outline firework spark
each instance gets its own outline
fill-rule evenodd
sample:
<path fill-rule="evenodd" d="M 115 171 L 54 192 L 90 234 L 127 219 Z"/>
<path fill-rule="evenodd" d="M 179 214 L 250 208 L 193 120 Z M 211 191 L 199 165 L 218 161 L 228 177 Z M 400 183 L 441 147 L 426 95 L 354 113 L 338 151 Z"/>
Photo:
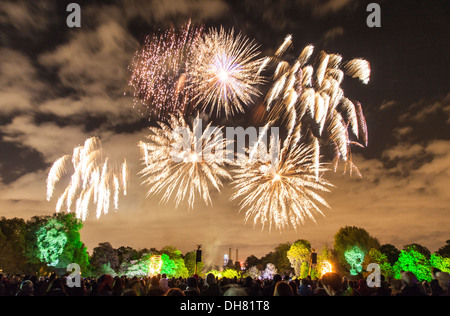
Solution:
<path fill-rule="evenodd" d="M 311 65 L 307 65 L 315 48 L 311 45 L 306 46 L 295 62 L 291 65 L 282 59 L 282 55 L 291 43 L 291 39 L 289 35 L 270 61 L 277 64 L 273 77 L 274 82 L 265 99 L 268 119 L 272 120 L 276 119 L 289 120 L 293 117 L 290 112 L 295 111 L 296 124 L 301 125 L 303 137 L 314 143 L 317 149 L 319 141 L 333 147 L 335 153 L 334 162 L 336 168 L 339 160 L 344 160 L 350 167 L 350 172 L 355 171 L 359 173 L 356 166 L 352 163 L 350 145 L 359 143 L 351 140 L 352 135 L 362 139 L 367 147 L 367 128 L 360 103 L 355 104 L 346 97 L 340 86 L 345 74 L 354 78 L 358 78 L 366 85 L 370 79 L 370 64 L 364 59 L 354 59 L 344 64 L 344 70 L 341 70 L 342 56 L 335 54 L 328 54 L 322 51 L 316 59 L 316 69 Z"/>
<path fill-rule="evenodd" d="M 297 143 L 298 135 L 289 135 L 283 143 L 277 138 L 271 137 L 269 150 L 263 143 L 257 143 L 259 154 L 257 160 L 253 154 L 235 171 L 234 182 L 236 190 L 231 199 L 243 198 L 240 203 L 241 210 L 246 209 L 245 221 L 253 217 L 255 226 L 259 220 L 263 226 L 269 223 L 269 230 L 274 226 L 280 230 L 288 228 L 290 223 L 295 229 L 308 218 L 315 221 L 315 213 L 324 215 L 316 203 L 329 207 L 325 200 L 314 191 L 329 191 L 328 187 L 332 185 L 319 175 L 326 170 L 322 164 L 317 164 L 314 151 L 311 147 Z M 255 151 L 254 147 L 251 151 Z"/>
<path fill-rule="evenodd" d="M 260 53 L 256 44 L 243 36 L 242 34 L 234 35 L 234 31 L 226 32 L 222 27 L 220 30 L 212 29 L 202 38 L 193 55 L 194 59 L 189 69 L 190 83 L 192 87 L 197 106 L 204 110 L 209 106 L 211 113 L 215 111 L 218 116 L 223 110 L 227 118 L 237 113 L 245 111 L 244 107 L 252 103 L 252 97 L 259 95 L 260 93 L 257 86 L 263 82 L 263 78 L 260 74 L 264 67 L 266 61 L 264 58 L 256 59 Z"/>
<path fill-rule="evenodd" d="M 159 121 L 159 127 L 149 127 L 151 133 L 148 137 L 149 143 L 141 142 L 140 145 L 144 167 L 140 173 L 145 179 L 143 183 L 149 186 L 148 195 L 164 192 L 161 201 L 166 203 L 175 192 L 176 208 L 188 196 L 189 207 L 193 208 L 196 193 L 198 193 L 207 205 L 211 204 L 209 184 L 219 191 L 223 185 L 222 179 L 231 180 L 231 175 L 225 170 L 224 165 L 231 162 L 227 146 L 230 142 L 223 139 L 221 128 L 208 126 L 202 131 L 200 118 L 195 119 L 192 130 L 181 116 L 170 115 L 169 125 Z"/>
<path fill-rule="evenodd" d="M 74 171 L 69 184 L 58 199 L 55 210 L 59 213 L 65 204 L 67 208 L 67 212 L 72 212 L 72 207 L 75 201 L 75 212 L 76 216 L 84 221 L 87 217 L 89 210 L 89 206 L 92 201 L 97 206 L 96 213 L 97 220 L 103 214 L 107 214 L 109 210 L 111 196 L 112 196 L 115 209 L 118 209 L 119 194 L 121 189 L 126 196 L 126 184 L 128 180 L 128 170 L 125 160 L 120 170 L 109 166 L 108 159 L 105 155 L 102 149 L 100 139 L 93 137 L 86 140 L 83 146 L 77 147 L 73 150 L 72 158 L 70 159 L 70 155 L 66 155 L 56 160 L 49 172 L 47 180 L 47 200 L 50 201 L 53 195 L 56 185 L 66 173 L 67 166 L 71 160 Z"/>
<path fill-rule="evenodd" d="M 202 33 L 202 28 L 193 28 L 189 22 L 178 31 L 174 29 L 169 29 L 163 35 L 159 35 L 148 36 L 142 49 L 136 53 L 131 65 L 130 69 L 132 73 L 129 84 L 133 88 L 133 92 L 135 100 L 135 105 L 143 116 L 149 116 L 149 118 L 164 119 L 170 113 L 175 114 L 187 110 L 188 102 L 191 98 L 191 89 L 186 83 L 187 73 L 189 65 L 193 59 L 193 54 L 196 53 L 194 48 L 198 46 Z M 143 107 L 137 106 L 142 103 Z"/>

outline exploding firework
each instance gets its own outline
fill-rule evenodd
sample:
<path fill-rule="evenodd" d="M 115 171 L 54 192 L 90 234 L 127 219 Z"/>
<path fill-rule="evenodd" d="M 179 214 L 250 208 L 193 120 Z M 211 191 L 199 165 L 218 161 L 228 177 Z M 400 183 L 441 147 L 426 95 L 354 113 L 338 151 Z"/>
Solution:
<path fill-rule="evenodd" d="M 345 70 L 341 70 L 342 56 L 335 54 L 328 54 L 322 51 L 316 60 L 316 68 L 308 64 L 314 50 L 312 45 L 307 45 L 292 65 L 282 59 L 282 55 L 292 43 L 292 37 L 288 36 L 269 62 L 276 64 L 273 78 L 274 82 L 266 97 L 265 101 L 268 119 L 275 119 L 290 120 L 294 116 L 297 124 L 301 126 L 303 138 L 308 142 L 315 143 L 315 148 L 320 150 L 319 141 L 321 145 L 331 146 L 334 153 L 334 161 L 335 169 L 339 160 L 344 160 L 348 166 L 351 174 L 354 170 L 359 174 L 358 170 L 352 162 L 350 144 L 364 146 L 350 139 L 352 135 L 363 140 L 364 145 L 367 146 L 367 128 L 360 103 L 354 103 L 344 95 L 344 91 L 340 86 L 346 74 L 354 78 L 358 78 L 366 85 L 370 78 L 370 64 L 364 59 L 354 59 L 342 64 Z M 292 115 L 293 110 L 297 115 Z"/>
<path fill-rule="evenodd" d="M 299 137 L 295 135 L 289 135 L 282 145 L 279 138 L 272 136 L 269 149 L 261 141 L 255 144 L 248 157 L 235 172 L 234 178 L 235 192 L 231 199 L 243 198 L 240 203 L 241 210 L 246 209 L 245 221 L 253 217 L 255 226 L 259 220 L 263 227 L 268 222 L 270 231 L 273 226 L 280 230 L 288 228 L 289 224 L 296 228 L 308 218 L 315 221 L 315 213 L 324 215 L 316 203 L 318 202 L 324 206 L 329 207 L 326 202 L 316 191 L 329 191 L 330 183 L 319 175 L 326 170 L 322 164 L 316 164 L 314 150 L 308 146 L 296 143 Z M 259 152 L 256 157 L 255 152 Z"/>
<path fill-rule="evenodd" d="M 187 110 L 192 93 L 190 88 L 187 84 L 188 68 L 195 53 L 196 53 L 194 48 L 198 46 L 202 31 L 202 27 L 196 28 L 192 27 L 189 22 L 179 30 L 169 29 L 162 35 L 153 35 L 147 37 L 142 49 L 136 53 L 131 65 L 130 69 L 132 73 L 129 83 L 133 90 L 135 105 L 139 110 L 142 116 L 163 120 L 170 114 L 182 113 Z"/>
<path fill-rule="evenodd" d="M 75 203 L 75 212 L 76 216 L 84 221 L 87 217 L 89 210 L 90 202 L 96 203 L 96 215 L 97 219 L 103 214 L 107 214 L 110 207 L 110 201 L 112 200 L 114 205 L 114 209 L 118 209 L 118 204 L 120 192 L 126 195 L 126 191 L 128 178 L 128 168 L 125 160 L 119 168 L 112 168 L 108 159 L 103 152 L 100 140 L 96 136 L 86 140 L 83 146 L 77 147 L 73 150 L 72 157 L 66 155 L 56 160 L 49 172 L 47 180 L 47 200 L 50 201 L 53 195 L 56 185 L 66 173 L 67 168 L 70 161 L 74 170 L 69 184 L 59 198 L 56 205 L 56 212 L 60 212 L 65 204 L 67 212 L 71 212 Z"/>
<path fill-rule="evenodd" d="M 169 125 L 159 121 L 159 127 L 150 127 L 151 134 L 147 136 L 149 143 L 141 142 L 140 145 L 144 167 L 140 173 L 145 179 L 142 183 L 149 186 L 148 195 L 164 192 L 161 201 L 166 203 L 175 191 L 175 201 L 177 206 L 188 196 L 189 207 L 193 208 L 196 193 L 198 193 L 207 205 L 211 204 L 209 184 L 219 191 L 223 184 L 221 179 L 231 179 L 231 175 L 225 170 L 224 165 L 231 162 L 227 146 L 230 142 L 223 139 L 221 128 L 208 126 L 202 132 L 201 121 L 197 116 L 192 129 L 181 116 L 170 115 Z"/>
<path fill-rule="evenodd" d="M 202 38 L 195 50 L 189 72 L 189 79 L 197 106 L 203 110 L 209 108 L 211 113 L 215 112 L 217 117 L 223 111 L 227 118 L 237 113 L 245 112 L 244 106 L 251 105 L 253 96 L 258 96 L 260 93 L 257 86 L 263 82 L 263 78 L 260 74 L 264 67 L 264 63 L 265 59 L 256 59 L 260 53 L 256 44 L 241 34 L 235 36 L 233 30 L 226 32 L 222 27 L 220 30 L 212 29 L 206 34 Z"/>
<path fill-rule="evenodd" d="M 162 268 L 163 262 L 160 255 L 155 255 L 150 258 L 149 269 L 149 274 L 150 276 L 154 276 L 160 274 Z"/>

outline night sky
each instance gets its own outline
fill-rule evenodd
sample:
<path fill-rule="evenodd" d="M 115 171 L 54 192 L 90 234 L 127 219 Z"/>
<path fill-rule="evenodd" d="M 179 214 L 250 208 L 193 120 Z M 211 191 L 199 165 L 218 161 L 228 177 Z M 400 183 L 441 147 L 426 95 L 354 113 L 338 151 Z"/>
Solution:
<path fill-rule="evenodd" d="M 91 136 L 98 136 L 110 158 L 120 160 L 126 157 L 131 169 L 129 195 L 120 199 L 120 208 L 96 220 L 93 213 L 85 223 L 80 236 L 90 252 L 98 243 L 108 241 L 115 247 L 158 248 L 173 244 L 184 253 L 196 249 L 196 244 L 203 244 L 205 259 L 218 264 L 228 248 L 239 249 L 240 261 L 253 254 L 259 257 L 273 250 L 278 244 L 307 238 L 317 250 L 325 244 L 332 246 L 334 235 L 341 226 L 352 225 L 364 228 L 382 243 L 390 243 L 400 248 L 409 243 L 420 243 L 434 252 L 449 239 L 450 171 L 450 7 L 447 1 L 376 1 L 381 7 L 381 28 L 369 28 L 366 23 L 368 1 L 350 0 L 235 0 L 73 1 L 81 5 L 82 28 L 68 28 L 66 7 L 71 1 L 2 1 L 0 9 L 0 216 L 29 218 L 35 215 L 48 215 L 54 212 L 56 199 L 46 202 L 46 177 L 52 163 Z M 367 149 L 354 149 L 354 161 L 362 173 L 362 178 L 342 174 L 342 169 L 326 176 L 336 187 L 325 198 L 332 208 L 316 223 L 308 222 L 296 231 L 271 232 L 244 220 L 236 201 L 230 202 L 231 190 L 227 184 L 221 194 L 213 192 L 213 207 L 206 207 L 199 198 L 190 212 L 185 204 L 176 209 L 173 202 L 160 206 L 158 197 L 146 197 L 146 190 L 137 174 L 140 169 L 138 142 L 145 139 L 150 123 L 134 109 L 132 96 L 128 93 L 129 66 L 134 53 L 148 34 L 186 23 L 190 18 L 197 26 L 233 28 L 257 42 L 263 55 L 271 55 L 289 33 L 293 35 L 294 45 L 289 52 L 296 57 L 307 44 L 313 44 L 319 50 L 341 54 L 345 60 L 364 58 L 371 63 L 372 75 L 368 86 L 347 77 L 342 85 L 347 96 L 362 103 L 368 126 L 369 142 Z M 62 194 L 66 178 L 55 193 Z M 251 115 L 253 106 L 246 112 Z"/>

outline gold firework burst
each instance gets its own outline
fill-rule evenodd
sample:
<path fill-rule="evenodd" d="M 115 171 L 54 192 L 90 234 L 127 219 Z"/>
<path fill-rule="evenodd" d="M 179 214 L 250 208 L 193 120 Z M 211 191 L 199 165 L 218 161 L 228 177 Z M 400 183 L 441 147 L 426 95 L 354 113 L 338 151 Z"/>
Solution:
<path fill-rule="evenodd" d="M 194 58 L 189 70 L 189 78 L 196 102 L 196 106 L 204 110 L 209 107 L 211 113 L 215 112 L 217 116 L 223 111 L 227 117 L 245 111 L 244 106 L 251 105 L 253 96 L 258 96 L 260 93 L 257 86 L 263 82 L 263 78 L 260 74 L 264 66 L 264 58 L 256 59 L 260 53 L 256 44 L 241 34 L 235 36 L 233 30 L 226 32 L 222 27 L 220 30 L 212 29 L 202 38 L 193 55 Z"/>
<path fill-rule="evenodd" d="M 366 85 L 370 79 L 370 64 L 364 59 L 354 59 L 342 64 L 342 56 L 335 54 L 327 54 L 322 50 L 316 60 L 316 68 L 308 64 L 314 50 L 312 45 L 306 46 L 294 63 L 290 64 L 282 59 L 282 55 L 291 44 L 291 37 L 287 37 L 277 52 L 270 60 L 276 66 L 273 77 L 274 82 L 265 99 L 268 120 L 280 119 L 289 121 L 294 116 L 296 122 L 302 129 L 302 136 L 309 142 L 325 144 L 333 147 L 335 155 L 334 160 L 335 169 L 339 160 L 345 160 L 346 166 L 350 166 L 350 173 L 354 171 L 360 173 L 352 161 L 350 145 L 354 144 L 363 146 L 355 141 L 351 140 L 352 135 L 363 140 L 364 145 L 367 146 L 367 127 L 360 103 L 355 103 L 345 96 L 341 85 L 345 74 L 359 79 Z M 344 70 L 340 69 L 343 64 Z M 293 110 L 296 114 L 292 115 Z"/>
<path fill-rule="evenodd" d="M 211 204 L 209 184 L 219 191 L 223 185 L 222 179 L 231 180 L 231 176 L 223 165 L 231 162 L 227 145 L 231 142 L 226 140 L 222 137 L 221 128 L 209 125 L 202 131 L 200 118 L 195 119 L 192 129 L 181 116 L 170 115 L 169 125 L 159 121 L 159 127 L 150 127 L 151 134 L 147 137 L 150 142 L 141 142 L 140 145 L 144 167 L 140 173 L 144 179 L 143 183 L 149 186 L 148 195 L 163 193 L 161 201 L 166 203 L 174 193 L 177 207 L 187 196 L 190 209 L 193 207 L 197 192 L 207 205 Z"/>
<path fill-rule="evenodd" d="M 72 156 L 66 155 L 55 161 L 48 174 L 47 181 L 47 200 L 50 201 L 53 195 L 56 185 L 66 173 L 67 167 L 71 160 L 74 171 L 69 184 L 58 199 L 56 206 L 56 212 L 60 212 L 65 203 L 68 212 L 71 212 L 75 203 L 75 212 L 76 216 L 84 221 L 87 217 L 89 210 L 90 202 L 96 203 L 96 215 L 97 219 L 103 214 L 107 214 L 109 210 L 111 199 L 115 207 L 113 208 L 118 209 L 119 197 L 121 190 L 125 196 L 128 178 L 128 170 L 126 161 L 123 162 L 120 168 L 111 167 L 109 160 L 104 153 L 100 140 L 96 137 L 91 137 L 85 141 L 84 145 L 74 148 Z"/>
<path fill-rule="evenodd" d="M 315 221 L 315 214 L 323 214 L 317 202 L 328 208 L 326 201 L 315 191 L 329 191 L 330 183 L 320 176 L 326 170 L 323 165 L 316 162 L 315 153 L 313 147 L 297 144 L 298 134 L 293 136 L 289 136 L 283 143 L 277 138 L 271 136 L 270 149 L 261 143 L 255 145 L 258 149 L 252 148 L 253 152 L 258 151 L 258 156 L 251 154 L 241 163 L 241 167 L 235 170 L 234 181 L 236 191 L 230 199 L 240 199 L 241 210 L 246 210 L 245 221 L 253 217 L 255 226 L 260 221 L 263 226 L 268 223 L 270 231 L 273 225 L 280 230 L 286 229 L 291 225 L 296 229 L 300 224 L 304 224 L 307 218 Z"/>

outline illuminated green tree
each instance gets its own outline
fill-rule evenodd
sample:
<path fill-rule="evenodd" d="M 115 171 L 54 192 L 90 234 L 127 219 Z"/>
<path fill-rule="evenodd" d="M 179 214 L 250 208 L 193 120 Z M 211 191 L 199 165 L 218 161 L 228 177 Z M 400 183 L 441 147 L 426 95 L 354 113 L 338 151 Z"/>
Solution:
<path fill-rule="evenodd" d="M 177 267 L 174 261 L 170 259 L 168 255 L 166 254 L 162 254 L 161 256 L 162 266 L 161 270 L 161 274 L 165 274 L 169 277 L 178 277 L 177 272 Z"/>
<path fill-rule="evenodd" d="M 36 239 L 37 245 L 39 252 L 39 258 L 41 261 L 46 263 L 50 266 L 55 266 L 59 263 L 59 259 L 64 250 L 68 239 L 64 228 L 63 224 L 55 218 L 52 218 L 47 221 L 47 224 L 39 229 L 36 233 Z"/>
<path fill-rule="evenodd" d="M 81 271 L 83 275 L 88 275 L 90 272 L 90 268 L 89 257 L 87 252 L 87 248 L 81 240 L 81 236 L 80 232 L 83 227 L 83 223 L 79 218 L 78 220 L 74 214 L 61 213 L 53 215 L 53 217 L 63 224 L 67 238 L 67 242 L 63 252 L 59 259 L 61 267 L 65 269 L 70 263 L 76 263 L 80 265 Z"/>
<path fill-rule="evenodd" d="M 346 251 L 345 250 L 344 256 L 346 261 L 350 267 L 349 271 L 351 275 L 357 275 L 357 274 L 362 272 L 362 265 L 365 255 L 364 251 L 362 251 L 358 246 L 354 246 Z"/>
<path fill-rule="evenodd" d="M 376 249 L 372 248 L 366 256 L 365 255 L 364 261 L 362 265 L 364 269 L 366 269 L 369 264 L 372 263 L 377 263 L 380 267 L 381 274 L 385 276 L 386 277 L 393 277 L 394 275 L 394 271 L 386 255 L 384 254 L 380 251 Z M 366 278 L 372 271 L 366 272 L 368 271 L 364 270 L 363 273 L 363 277 Z"/>
<path fill-rule="evenodd" d="M 437 268 L 442 271 L 448 273 L 450 273 L 450 258 L 448 257 L 443 257 L 437 253 L 433 253 L 430 258 L 430 265 L 433 267 Z"/>
<path fill-rule="evenodd" d="M 428 259 L 429 259 L 431 255 L 431 251 L 426 247 L 416 243 L 412 243 L 412 244 L 405 245 L 404 248 L 406 250 L 414 250 L 420 253 L 426 257 Z"/>
<path fill-rule="evenodd" d="M 161 273 L 165 273 L 169 277 L 181 277 L 185 278 L 189 277 L 189 272 L 185 265 L 184 260 L 181 256 L 181 252 L 173 247 L 169 252 L 171 255 L 164 253 L 160 256 L 163 263 Z M 170 248 L 165 247 L 162 251 L 166 251 Z"/>
<path fill-rule="evenodd" d="M 398 261 L 393 267 L 395 274 L 395 278 L 400 279 L 402 271 L 410 271 L 416 276 L 418 280 L 423 281 L 423 280 L 430 281 L 431 279 L 431 267 L 430 260 L 426 258 L 426 256 L 417 250 L 412 247 L 408 249 L 401 250 Z"/>
<path fill-rule="evenodd" d="M 179 258 L 172 259 L 166 254 L 162 254 L 161 257 L 162 263 L 161 274 L 164 273 L 169 277 L 181 277 L 185 278 L 189 277 L 189 273 L 186 267 L 185 267 L 183 259 Z"/>
<path fill-rule="evenodd" d="M 371 236 L 365 229 L 354 226 L 347 226 L 342 228 L 335 234 L 334 243 L 334 250 L 337 256 L 338 262 L 343 266 L 341 267 L 355 274 L 357 270 L 361 271 L 359 265 L 363 260 L 365 256 L 371 248 L 379 249 L 380 245 L 377 239 Z M 357 247 L 358 251 L 357 252 L 355 247 Z M 349 257 L 348 261 L 346 257 Z M 352 263 L 351 265 L 349 259 Z"/>
<path fill-rule="evenodd" d="M 85 246 L 81 241 L 80 231 L 84 224 L 72 214 L 61 213 L 50 216 L 36 216 L 27 221 L 26 226 L 27 227 L 25 235 L 26 243 L 25 253 L 27 257 L 29 265 L 33 272 L 40 271 L 48 271 L 47 264 L 54 264 L 58 261 L 56 267 L 62 271 L 71 263 L 75 263 L 79 264 L 83 275 L 90 275 L 89 257 Z"/>

